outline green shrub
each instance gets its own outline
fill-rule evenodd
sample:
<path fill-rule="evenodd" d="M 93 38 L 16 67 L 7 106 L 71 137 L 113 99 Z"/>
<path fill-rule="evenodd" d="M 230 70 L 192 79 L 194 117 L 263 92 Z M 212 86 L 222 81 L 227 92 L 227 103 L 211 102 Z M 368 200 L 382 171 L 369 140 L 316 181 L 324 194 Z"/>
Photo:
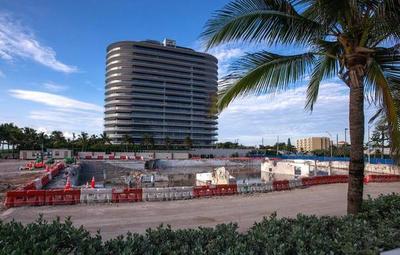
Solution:
<path fill-rule="evenodd" d="M 54 164 L 55 161 L 54 158 L 51 158 L 47 160 L 46 163 L 47 164 Z"/>
<path fill-rule="evenodd" d="M 378 254 L 382 251 L 400 247 L 400 196 L 395 194 L 380 197 L 374 200 L 368 199 L 363 205 L 362 213 L 356 216 L 330 217 L 322 217 L 299 215 L 295 218 L 279 218 L 274 214 L 253 225 L 248 231 L 243 233 L 239 232 L 237 224 L 222 224 L 212 228 L 205 228 L 174 230 L 169 226 L 161 226 L 155 229 L 149 229 L 143 234 L 131 233 L 103 242 L 99 233 L 93 236 L 82 227 L 78 228 L 74 227 L 69 219 L 61 223 L 59 219 L 49 223 L 40 218 L 35 222 L 25 226 L 16 222 L 5 223 L 0 221 L 0 254 L 148 254 Z"/>
<path fill-rule="evenodd" d="M 65 157 L 64 160 L 65 163 L 68 164 L 73 164 L 75 162 L 74 158 L 70 157 Z"/>

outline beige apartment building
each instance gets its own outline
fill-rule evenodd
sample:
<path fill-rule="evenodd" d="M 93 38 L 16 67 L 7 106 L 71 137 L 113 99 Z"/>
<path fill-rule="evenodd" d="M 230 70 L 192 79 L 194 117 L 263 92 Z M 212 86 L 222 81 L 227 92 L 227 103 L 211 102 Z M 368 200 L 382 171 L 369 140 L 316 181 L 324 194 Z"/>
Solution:
<path fill-rule="evenodd" d="M 330 147 L 330 139 L 327 137 L 310 137 L 306 138 L 298 139 L 296 143 L 296 147 L 298 151 L 309 152 L 316 150 L 328 150 Z"/>

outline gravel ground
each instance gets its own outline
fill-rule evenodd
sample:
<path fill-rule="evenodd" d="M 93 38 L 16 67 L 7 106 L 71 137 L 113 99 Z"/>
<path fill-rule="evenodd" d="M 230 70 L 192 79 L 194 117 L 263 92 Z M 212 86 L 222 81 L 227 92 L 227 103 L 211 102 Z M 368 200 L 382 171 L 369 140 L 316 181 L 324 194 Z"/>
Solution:
<path fill-rule="evenodd" d="M 289 191 L 207 198 L 181 201 L 147 202 L 119 204 L 108 204 L 61 206 L 25 207 L 7 209 L 1 214 L 0 219 L 7 221 L 14 219 L 23 223 L 33 222 L 41 214 L 48 220 L 54 219 L 58 216 L 62 218 L 71 216 L 74 223 L 78 226 L 83 225 L 94 234 L 99 228 L 103 237 L 108 239 L 127 232 L 143 232 L 150 227 L 154 228 L 162 223 L 169 224 L 174 228 L 195 228 L 199 226 L 205 226 L 210 227 L 220 223 L 237 222 L 243 232 L 256 222 L 276 211 L 279 217 L 295 217 L 298 213 L 307 214 L 339 216 L 346 214 L 347 184 L 330 184 Z M 371 183 L 365 186 L 365 193 L 374 197 L 383 194 L 395 192 L 400 193 L 400 183 Z"/>
<path fill-rule="evenodd" d="M 0 211 L 4 210 L 3 204 L 4 200 L 4 196 L 7 191 L 15 189 L 19 186 L 29 182 L 42 175 L 43 170 L 32 170 L 34 171 L 26 170 L 22 171 L 18 169 L 29 161 L 21 160 L 0 160 L 0 200 L 1 204 L 0 207 Z"/>

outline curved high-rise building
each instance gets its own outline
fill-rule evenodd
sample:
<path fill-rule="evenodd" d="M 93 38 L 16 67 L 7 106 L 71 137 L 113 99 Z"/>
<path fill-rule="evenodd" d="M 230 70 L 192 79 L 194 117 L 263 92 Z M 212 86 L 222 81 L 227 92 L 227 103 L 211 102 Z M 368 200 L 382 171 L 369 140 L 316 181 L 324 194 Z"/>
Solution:
<path fill-rule="evenodd" d="M 113 143 L 121 143 L 128 134 L 135 144 L 143 144 L 151 138 L 156 145 L 186 145 L 190 142 L 196 147 L 210 147 L 216 141 L 217 129 L 217 117 L 213 110 L 213 104 L 216 98 L 217 88 L 217 59 L 211 55 L 194 51 L 192 49 L 176 46 L 174 41 L 166 39 L 163 43 L 156 41 L 124 41 L 113 43 L 107 47 L 106 68 L 105 113 L 105 132 L 111 139 Z"/>

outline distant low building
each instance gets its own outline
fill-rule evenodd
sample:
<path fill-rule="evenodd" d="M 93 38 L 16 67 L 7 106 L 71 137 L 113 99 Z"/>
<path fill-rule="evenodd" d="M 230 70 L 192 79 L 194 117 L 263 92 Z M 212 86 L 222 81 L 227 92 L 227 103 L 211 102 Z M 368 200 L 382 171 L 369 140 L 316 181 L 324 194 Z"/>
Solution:
<path fill-rule="evenodd" d="M 328 150 L 330 147 L 331 140 L 327 137 L 307 137 L 309 138 L 305 138 L 299 139 L 297 140 L 296 145 L 297 151 L 302 152 L 309 152 L 317 150 Z"/>
<path fill-rule="evenodd" d="M 337 144 L 338 147 L 341 148 L 339 147 L 344 147 L 346 145 L 347 146 L 351 145 L 347 142 L 343 141 L 339 141 Z"/>
<path fill-rule="evenodd" d="M 47 149 L 46 152 L 49 153 L 50 153 L 51 157 L 55 159 L 63 159 L 67 157 L 72 157 L 72 150 L 66 149 Z M 20 153 L 19 158 L 25 160 L 34 160 L 38 158 L 41 152 L 40 150 L 20 150 Z"/>

